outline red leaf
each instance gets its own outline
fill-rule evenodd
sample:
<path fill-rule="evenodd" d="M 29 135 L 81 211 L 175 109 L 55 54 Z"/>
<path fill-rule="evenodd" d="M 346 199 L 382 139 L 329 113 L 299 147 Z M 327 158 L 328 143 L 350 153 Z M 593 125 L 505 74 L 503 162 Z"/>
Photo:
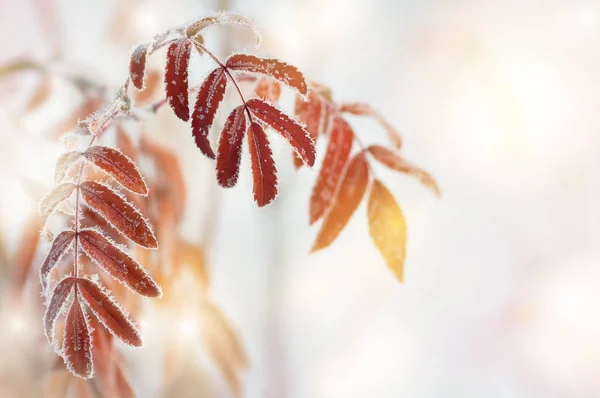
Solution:
<path fill-rule="evenodd" d="M 301 95 L 306 95 L 307 91 L 307 85 L 304 76 L 296 67 L 283 62 L 277 59 L 261 58 L 247 54 L 234 54 L 228 58 L 226 65 L 229 69 L 261 74 L 271 77 L 298 91 Z"/>
<path fill-rule="evenodd" d="M 147 195 L 148 188 L 136 165 L 126 156 L 118 150 L 113 148 L 95 145 L 88 148 L 83 154 L 84 158 L 112 177 L 124 187 L 129 190 L 138 194 Z"/>
<path fill-rule="evenodd" d="M 355 115 L 364 116 L 369 116 L 374 118 L 385 130 L 391 143 L 393 144 L 396 149 L 400 149 L 402 145 L 402 139 L 398 131 L 386 121 L 384 117 L 379 113 L 373 109 L 370 105 L 362 103 L 347 103 L 340 106 L 340 111 L 350 113 Z"/>
<path fill-rule="evenodd" d="M 65 327 L 65 333 L 63 345 L 63 358 L 68 370 L 77 376 L 84 379 L 90 379 L 93 375 L 93 365 L 91 347 L 91 341 L 88 323 L 80 304 L 76 294 L 67 316 Z"/>
<path fill-rule="evenodd" d="M 259 80 L 255 88 L 255 92 L 258 97 L 266 101 L 269 101 L 275 104 L 279 99 L 281 92 L 281 87 L 279 83 L 265 77 L 259 78 Z"/>
<path fill-rule="evenodd" d="M 298 122 L 291 118 L 275 107 L 260 99 L 252 99 L 247 101 L 247 105 L 252 111 L 254 115 L 262 121 L 267 124 L 280 133 L 283 137 L 287 139 L 303 162 L 309 166 L 313 166 L 315 159 L 315 152 L 314 143 L 303 126 L 301 126 Z"/>
<path fill-rule="evenodd" d="M 158 243 L 148 223 L 137 209 L 108 187 L 93 181 L 87 181 L 80 184 L 80 188 L 82 196 L 89 208 L 104 217 L 111 225 L 125 236 L 141 246 L 148 248 L 158 248 Z"/>
<path fill-rule="evenodd" d="M 130 58 L 130 62 L 129 69 L 130 79 L 135 88 L 142 91 L 145 87 L 145 70 L 147 54 L 148 46 L 147 44 L 139 44 L 133 51 Z"/>
<path fill-rule="evenodd" d="M 57 318 L 60 314 L 68 298 L 71 293 L 75 278 L 71 277 L 67 277 L 58 283 L 53 292 L 50 300 L 47 304 L 47 307 L 45 311 L 44 320 L 45 333 L 48 341 L 52 344 L 54 340 L 54 332 Z"/>
<path fill-rule="evenodd" d="M 310 224 L 312 224 L 322 217 L 331 204 L 348 161 L 354 137 L 354 132 L 348 123 L 339 116 L 334 118 L 331 135 L 329 139 L 327 150 L 316 184 L 312 192 L 310 206 Z"/>
<path fill-rule="evenodd" d="M 42 199 L 40 203 L 40 213 L 42 220 L 43 224 L 45 224 L 47 220 L 52 214 L 56 210 L 57 206 L 65 200 L 69 198 L 76 187 L 76 185 L 72 183 L 62 183 L 53 187 Z"/>
<path fill-rule="evenodd" d="M 94 230 L 86 229 L 79 233 L 79 242 L 84 251 L 97 265 L 114 278 L 125 284 L 132 290 L 141 295 L 151 297 L 156 297 L 161 296 L 161 289 L 146 271 L 137 262 L 100 233 Z"/>
<path fill-rule="evenodd" d="M 379 145 L 373 145 L 368 148 L 370 153 L 375 159 L 391 169 L 400 172 L 415 176 L 421 181 L 421 183 L 431 188 L 438 197 L 440 196 L 440 190 L 432 176 L 430 174 L 405 160 L 396 153 L 389 149 Z"/>
<path fill-rule="evenodd" d="M 78 290 L 82 298 L 98 319 L 114 336 L 120 339 L 126 344 L 134 346 L 142 346 L 142 340 L 140 335 L 133 323 L 129 318 L 110 296 L 106 294 L 103 288 L 97 284 L 87 279 L 81 278 L 77 279 Z"/>
<path fill-rule="evenodd" d="M 306 129 L 309 133 L 312 139 L 316 142 L 317 138 L 320 134 L 323 114 L 323 103 L 319 97 L 315 92 L 311 91 L 308 95 L 307 99 L 305 100 L 300 96 L 296 96 L 295 109 L 295 113 L 298 118 L 298 120 L 306 125 Z"/>
<path fill-rule="evenodd" d="M 220 136 L 216 167 L 217 171 L 217 180 L 220 186 L 228 188 L 233 186 L 237 183 L 241 158 L 241 152 L 243 139 L 246 128 L 245 106 L 241 105 L 233 110 L 227 119 L 223 130 Z"/>
<path fill-rule="evenodd" d="M 268 139 L 262 127 L 257 123 L 252 123 L 248 129 L 248 142 L 252 166 L 252 170 L 254 183 L 253 188 L 254 198 L 257 204 L 261 207 L 271 203 L 275 198 L 278 192 L 277 187 L 277 178 L 275 165 L 272 157 L 272 153 Z"/>
<path fill-rule="evenodd" d="M 72 244 L 75 236 L 75 231 L 68 230 L 60 233 L 54 240 L 50 250 L 40 268 L 40 278 L 44 291 L 46 288 L 48 275 L 51 271 L 72 248 Z"/>
<path fill-rule="evenodd" d="M 191 50 L 191 41 L 185 38 L 176 41 L 169 45 L 167 53 L 167 58 L 165 74 L 165 80 L 166 92 L 169 104 L 178 118 L 184 121 L 188 121 L 189 117 L 188 92 L 188 68 Z"/>
<path fill-rule="evenodd" d="M 360 203 L 363 197 L 367 187 L 369 179 L 369 169 L 365 153 L 360 151 L 351 161 L 348 167 L 332 206 L 325 218 L 311 252 L 319 250 L 328 246 L 334 241 L 345 226 Z"/>
<path fill-rule="evenodd" d="M 223 99 L 227 84 L 227 77 L 223 69 L 217 68 L 210 73 L 201 86 L 198 93 L 192 117 L 192 133 L 195 139 L 196 144 L 201 151 L 211 159 L 215 159 L 215 154 L 210 146 L 209 137 L 210 128 L 213 124 L 214 118 L 219 106 Z"/>

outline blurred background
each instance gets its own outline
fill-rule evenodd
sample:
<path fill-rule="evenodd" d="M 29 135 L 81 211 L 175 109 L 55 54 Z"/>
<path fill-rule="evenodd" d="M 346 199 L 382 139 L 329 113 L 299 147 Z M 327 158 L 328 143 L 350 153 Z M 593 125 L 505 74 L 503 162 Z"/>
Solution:
<path fill-rule="evenodd" d="M 181 273 L 161 302 L 144 300 L 135 314 L 147 344 L 139 350 L 120 347 L 123 371 L 139 397 L 229 397 L 237 379 L 242 396 L 250 398 L 447 397 L 600 397 L 600 156 L 598 104 L 600 100 L 600 2 L 579 0 L 227 0 L 150 0 L 144 1 L 0 0 L 0 66 L 22 59 L 51 65 L 62 74 L 80 74 L 115 91 L 127 76 L 128 57 L 133 45 L 200 15 L 223 8 L 251 17 L 264 35 L 264 45 L 255 51 L 246 31 L 224 27 L 211 30 L 206 41 L 221 54 L 246 47 L 263 55 L 274 55 L 301 68 L 309 78 L 328 84 L 337 100 L 369 102 L 403 133 L 405 157 L 432 173 L 443 192 L 440 201 L 413 179 L 381 168 L 377 170 L 403 209 L 410 230 L 404 284 L 397 283 L 368 237 L 365 202 L 332 247 L 309 256 L 317 228 L 308 226 L 308 202 L 317 171 L 308 169 L 294 170 L 287 144 L 273 137 L 281 191 L 275 203 L 262 210 L 253 204 L 247 152 L 243 157 L 240 184 L 229 191 L 217 188 L 212 164 L 196 150 L 186 126 L 165 109 L 143 124 L 144 133 L 179 159 L 187 193 L 177 232 L 203 254 L 201 273 Z M 54 165 L 62 149 L 55 132 L 82 104 L 81 94 L 60 78 L 50 79 L 51 94 L 42 107 L 30 104 L 40 90 L 40 74 L 28 72 L 0 80 L 0 397 L 62 396 L 47 389 L 56 357 L 42 334 L 42 308 L 37 271 L 49 245 L 43 242 L 35 249 L 37 201 L 51 185 Z M 235 380 L 205 340 L 207 296 L 243 345 L 248 366 L 238 366 Z M 358 134 L 367 144 L 383 141 L 386 135 L 370 120 L 351 119 Z M 191 78 L 200 81 L 212 65 L 198 59 Z M 150 60 L 155 69 L 164 63 L 164 51 Z M 204 271 L 211 277 L 209 285 L 202 281 Z M 322 157 L 325 142 L 318 145 Z"/>

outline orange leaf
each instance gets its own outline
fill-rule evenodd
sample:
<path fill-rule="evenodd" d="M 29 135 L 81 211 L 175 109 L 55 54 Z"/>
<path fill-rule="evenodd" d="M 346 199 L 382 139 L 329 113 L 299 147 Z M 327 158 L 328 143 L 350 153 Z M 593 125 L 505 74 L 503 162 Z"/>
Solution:
<path fill-rule="evenodd" d="M 90 147 L 83 153 L 83 157 L 88 161 L 116 180 L 121 185 L 132 192 L 143 195 L 147 195 L 148 188 L 136 165 L 130 159 L 117 149 L 95 145 Z"/>
<path fill-rule="evenodd" d="M 141 295 L 149 297 L 158 297 L 162 294 L 159 286 L 143 268 L 132 258 L 104 236 L 95 230 L 87 229 L 79 232 L 79 242 L 83 250 L 89 258 L 93 260 L 96 264 L 115 279 L 125 284 L 133 291 Z"/>
<path fill-rule="evenodd" d="M 298 118 L 298 120 L 306 125 L 306 129 L 309 133 L 312 139 L 316 142 L 317 138 L 320 134 L 323 115 L 323 103 L 319 97 L 315 92 L 310 91 L 306 100 L 299 96 L 296 97 L 295 106 L 295 113 Z"/>
<path fill-rule="evenodd" d="M 380 145 L 373 145 L 368 148 L 370 153 L 375 159 L 391 169 L 400 172 L 415 176 L 421 181 L 421 183 L 431 188 L 438 197 L 440 196 L 440 190 L 432 176 L 430 174 L 405 160 L 396 153 Z"/>
<path fill-rule="evenodd" d="M 64 340 L 63 345 L 63 358 L 68 370 L 77 376 L 83 379 L 90 379 L 93 375 L 93 367 L 89 326 L 85 315 L 79 302 L 77 295 L 75 295 L 66 319 Z"/>
<path fill-rule="evenodd" d="M 259 80 L 255 88 L 255 92 L 258 97 L 266 101 L 274 103 L 278 101 L 281 93 L 281 87 L 279 83 L 265 77 L 259 78 Z"/>
<path fill-rule="evenodd" d="M 350 113 L 355 115 L 364 116 L 369 116 L 374 118 L 385 130 L 391 143 L 396 149 L 400 149 L 402 145 L 402 139 L 398 131 L 392 126 L 386 120 L 382 115 L 373 109 L 370 105 L 362 103 L 348 103 L 340 105 L 340 111 Z"/>
<path fill-rule="evenodd" d="M 248 138 L 248 143 L 252 166 L 252 170 L 254 183 L 253 188 L 254 198 L 258 206 L 262 207 L 272 202 L 277 195 L 277 178 L 275 165 L 272 157 L 272 153 L 268 139 L 262 127 L 257 123 L 252 123 L 247 132 Z"/>
<path fill-rule="evenodd" d="M 65 304 L 72 290 L 75 280 L 73 277 L 66 277 L 57 284 L 53 291 L 51 299 L 46 304 L 46 308 L 44 318 L 44 328 L 47 339 L 52 344 L 54 341 L 54 333 L 56 325 L 56 318 L 60 315 Z"/>
<path fill-rule="evenodd" d="M 145 105 L 150 103 L 154 99 L 156 99 L 160 86 L 162 76 L 160 71 L 156 70 L 148 70 L 145 84 L 142 90 L 135 93 L 135 102 L 139 105 Z"/>
<path fill-rule="evenodd" d="M 147 44 L 139 44 L 133 51 L 130 58 L 130 62 L 129 69 L 130 79 L 135 88 L 142 91 L 145 87 L 145 71 L 148 46 Z"/>
<path fill-rule="evenodd" d="M 375 180 L 369 197 L 368 204 L 369 233 L 376 246 L 384 258 L 388 266 L 399 281 L 403 282 L 403 269 L 406 253 L 406 223 L 402 212 L 389 190 L 379 181 Z"/>
<path fill-rule="evenodd" d="M 339 116 L 333 120 L 332 132 L 329 140 L 327 149 L 319 175 L 315 186 L 312 192 L 310 204 L 310 224 L 312 224 L 322 217 L 331 204 L 340 182 L 344 169 L 347 165 L 354 138 L 354 132 L 348 123 Z"/>
<path fill-rule="evenodd" d="M 191 41 L 186 38 L 175 41 L 169 45 L 167 52 L 167 59 L 165 73 L 165 80 L 166 92 L 169 104 L 178 118 L 184 121 L 188 121 L 189 117 L 188 90 L 188 68 L 191 50 Z"/>
<path fill-rule="evenodd" d="M 294 66 L 288 64 L 277 59 L 269 58 L 262 58 L 247 54 L 234 54 L 227 59 L 226 66 L 230 69 L 235 70 L 239 70 L 250 73 L 255 73 L 265 75 L 273 78 L 296 90 L 302 95 L 306 95 L 307 91 L 307 85 L 303 74 Z"/>
<path fill-rule="evenodd" d="M 128 203 L 120 196 L 108 187 L 93 181 L 87 181 L 80 184 L 80 190 L 83 198 L 89 207 L 97 213 L 104 217 L 113 227 L 135 243 L 147 248 L 157 248 L 158 244 L 149 224 L 135 207 Z"/>
<path fill-rule="evenodd" d="M 270 126 L 281 134 L 291 144 L 295 151 L 305 164 L 312 167 L 315 160 L 315 150 L 314 143 L 303 126 L 272 105 L 260 99 L 252 99 L 247 101 L 247 105 L 255 116 L 262 121 Z"/>
<path fill-rule="evenodd" d="M 75 235 L 75 231 L 68 230 L 60 233 L 54 240 L 50 250 L 40 268 L 40 278 L 43 289 L 45 290 L 48 284 L 48 275 L 52 270 L 72 248 Z"/>
<path fill-rule="evenodd" d="M 210 129 L 219 106 L 223 99 L 227 84 L 227 77 L 223 69 L 217 68 L 211 72 L 202 84 L 198 92 L 197 98 L 192 116 L 192 131 L 197 147 L 208 157 L 214 160 L 215 154 L 210 146 L 209 137 Z"/>
<path fill-rule="evenodd" d="M 369 169 L 365 153 L 360 151 L 351 161 L 348 167 L 332 206 L 325 218 L 311 252 L 319 250 L 328 246 L 335 240 L 341 231 L 346 225 L 360 203 L 363 197 L 367 187 L 369 179 Z"/>
<path fill-rule="evenodd" d="M 108 331 L 128 345 L 137 346 L 142 346 L 142 340 L 140 335 L 133 323 L 128 316 L 108 294 L 104 290 L 101 286 L 85 278 L 77 278 L 77 284 L 78 290 L 82 299 Z"/>
<path fill-rule="evenodd" d="M 216 166 L 217 172 L 217 180 L 220 186 L 228 188 L 233 186 L 237 183 L 241 158 L 242 143 L 246 127 L 245 107 L 242 105 L 233 110 L 227 119 L 220 137 Z"/>
<path fill-rule="evenodd" d="M 137 157 L 138 149 L 136 148 L 127 132 L 124 129 L 121 124 L 117 123 L 116 126 L 116 140 L 117 146 L 124 155 L 128 157 L 133 161 L 135 161 Z"/>

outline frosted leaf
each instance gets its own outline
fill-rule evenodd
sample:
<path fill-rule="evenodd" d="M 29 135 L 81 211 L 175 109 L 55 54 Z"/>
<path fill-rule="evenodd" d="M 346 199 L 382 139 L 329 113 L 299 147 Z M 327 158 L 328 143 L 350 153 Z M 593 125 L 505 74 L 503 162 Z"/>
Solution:
<path fill-rule="evenodd" d="M 66 277 L 59 282 L 54 289 L 50 300 L 46 304 L 46 308 L 44 318 L 44 328 L 45 334 L 49 342 L 54 345 L 55 341 L 54 333 L 56 325 L 56 320 L 61 313 L 69 296 L 72 292 L 75 278 L 70 277 Z"/>
<path fill-rule="evenodd" d="M 324 220 L 315 242 L 312 248 L 312 253 L 328 246 L 334 241 L 342 230 L 347 224 L 350 218 L 360 203 L 366 191 L 369 180 L 369 170 L 365 152 L 359 152 L 351 161 L 347 168 L 339 189 L 331 207 Z"/>
<path fill-rule="evenodd" d="M 59 158 L 56 166 L 54 180 L 56 184 L 62 182 L 66 175 L 67 175 L 74 165 L 76 165 L 81 156 L 81 153 L 76 151 L 71 151 L 61 155 Z"/>
<path fill-rule="evenodd" d="M 322 217 L 331 204 L 336 193 L 343 173 L 348 161 L 354 138 L 354 133 L 350 125 L 339 116 L 336 116 L 333 121 L 332 130 L 327 149 L 315 186 L 312 192 L 310 203 L 310 224 L 312 224 Z"/>
<path fill-rule="evenodd" d="M 90 147 L 83 153 L 83 157 L 92 164 L 115 179 L 121 185 L 132 192 L 143 195 L 147 195 L 148 188 L 143 178 L 136 165 L 130 159 L 117 149 L 108 147 L 95 145 Z"/>
<path fill-rule="evenodd" d="M 106 291 L 102 286 L 88 279 L 80 278 L 77 280 L 78 290 L 82 299 L 98 319 L 113 335 L 129 345 L 138 346 L 142 346 L 142 339 L 135 326 L 127 314 Z"/>
<path fill-rule="evenodd" d="M 291 144 L 295 151 L 305 164 L 312 167 L 315 160 L 315 152 L 314 143 L 305 128 L 296 121 L 271 104 L 259 99 L 252 99 L 247 102 L 247 106 L 257 118 L 271 127 L 278 132 Z"/>
<path fill-rule="evenodd" d="M 261 207 L 271 203 L 278 194 L 276 169 L 268 139 L 262 127 L 257 123 L 252 123 L 249 127 L 247 132 L 249 149 L 252 167 L 253 181 L 253 192 L 255 202 Z"/>
<path fill-rule="evenodd" d="M 246 27 L 252 30 L 256 37 L 256 45 L 260 44 L 261 38 L 260 33 L 255 28 L 252 22 L 244 16 L 238 14 L 227 12 L 222 12 L 214 15 L 201 18 L 189 24 L 186 28 L 186 36 L 190 38 L 195 37 L 204 29 L 210 26 L 218 24 L 234 24 Z"/>
<path fill-rule="evenodd" d="M 234 109 L 228 117 L 220 137 L 216 166 L 217 174 L 217 180 L 220 186 L 227 188 L 235 186 L 238 179 L 241 157 L 243 139 L 246 128 L 245 106 L 241 105 Z"/>
<path fill-rule="evenodd" d="M 79 241 L 84 252 L 95 263 L 112 277 L 128 286 L 133 291 L 141 295 L 151 297 L 157 297 L 161 296 L 162 292 L 159 286 L 143 268 L 132 258 L 124 251 L 117 247 L 117 245 L 99 232 L 91 229 L 84 229 L 79 234 Z"/>
<path fill-rule="evenodd" d="M 370 154 L 378 161 L 393 170 L 411 175 L 419 179 L 421 183 L 432 189 L 436 196 L 440 197 L 440 191 L 433 177 L 429 173 L 405 160 L 398 154 L 391 150 L 379 145 L 373 145 L 368 148 Z"/>
<path fill-rule="evenodd" d="M 396 149 L 400 149 L 402 145 L 402 139 L 398 131 L 378 112 L 373 109 L 370 105 L 363 103 L 348 103 L 340 105 L 340 111 L 362 116 L 369 116 L 374 118 L 385 130 L 390 141 Z"/>
<path fill-rule="evenodd" d="M 56 209 L 59 204 L 63 201 L 69 198 L 76 187 L 76 185 L 70 182 L 66 182 L 55 186 L 43 197 L 40 203 L 39 210 L 42 219 L 42 223 L 45 225 L 48 219 Z"/>
<path fill-rule="evenodd" d="M 192 116 L 192 131 L 197 147 L 209 158 L 214 159 L 215 155 L 210 145 L 209 137 L 210 129 L 213 123 L 216 112 L 223 99 L 227 84 L 227 77 L 223 68 L 217 68 L 209 74 L 202 84 L 198 92 L 197 97 Z"/>
<path fill-rule="evenodd" d="M 75 295 L 66 319 L 63 346 L 63 359 L 68 370 L 76 376 L 85 379 L 93 378 L 93 361 L 91 348 L 92 346 L 88 321 L 80 305 L 79 298 Z"/>
<path fill-rule="evenodd" d="M 87 181 L 80 184 L 80 189 L 82 197 L 90 209 L 105 218 L 108 223 L 125 236 L 141 246 L 148 248 L 158 248 L 158 243 L 149 223 L 134 206 L 129 203 L 121 196 L 107 186 L 93 181 Z"/>
<path fill-rule="evenodd" d="M 167 51 L 167 59 L 165 73 L 165 87 L 169 105 L 170 105 L 177 117 L 184 121 L 189 121 L 188 88 L 188 68 L 191 50 L 191 40 L 184 38 L 170 44 Z"/>
<path fill-rule="evenodd" d="M 256 95 L 263 100 L 275 103 L 279 100 L 281 93 L 281 86 L 278 82 L 271 79 L 265 77 L 261 77 L 258 81 L 255 90 Z"/>
<path fill-rule="evenodd" d="M 303 74 L 294 66 L 273 58 L 261 58 L 253 55 L 245 54 L 234 54 L 227 59 L 226 66 L 232 70 L 240 70 L 249 73 L 255 73 L 265 75 L 275 79 L 288 86 L 296 90 L 300 95 L 307 95 L 307 85 Z"/>
<path fill-rule="evenodd" d="M 56 265 L 60 263 L 61 259 L 73 248 L 73 243 L 75 236 L 75 232 L 71 230 L 60 232 L 60 234 L 54 239 L 50 250 L 42 264 L 40 270 L 40 279 L 43 290 L 46 290 L 48 283 L 47 279 L 49 274 Z"/>
<path fill-rule="evenodd" d="M 144 43 L 137 46 L 132 52 L 130 59 L 129 71 L 130 75 L 130 79 L 135 88 L 142 91 L 145 87 L 145 77 L 146 61 L 148 50 L 148 44 Z"/>

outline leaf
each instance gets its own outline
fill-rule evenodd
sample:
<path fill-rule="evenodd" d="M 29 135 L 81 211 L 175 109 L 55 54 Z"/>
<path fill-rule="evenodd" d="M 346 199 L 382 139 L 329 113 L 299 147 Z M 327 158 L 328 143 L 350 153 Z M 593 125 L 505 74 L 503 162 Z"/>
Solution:
<path fill-rule="evenodd" d="M 298 122 L 291 118 L 275 107 L 260 99 L 252 99 L 247 101 L 247 105 L 256 117 L 280 133 L 283 137 L 287 139 L 304 163 L 311 167 L 314 165 L 315 157 L 315 150 L 314 143 L 303 126 L 301 126 Z"/>
<path fill-rule="evenodd" d="M 88 279 L 80 278 L 77 281 L 78 290 L 82 298 L 98 319 L 113 335 L 121 340 L 125 343 L 132 346 L 142 346 L 142 340 L 138 331 L 129 317 L 105 291 L 102 287 Z"/>
<path fill-rule="evenodd" d="M 204 17 L 193 22 L 186 27 L 186 36 L 190 38 L 197 36 L 202 30 L 212 25 L 219 24 L 235 24 L 244 26 L 250 28 L 256 37 L 256 44 L 260 44 L 260 35 L 250 20 L 243 16 L 238 14 L 227 12 L 221 12 L 221 13 L 211 16 Z"/>
<path fill-rule="evenodd" d="M 219 106 L 223 99 L 227 84 L 227 77 L 223 69 L 217 68 L 209 74 L 200 87 L 192 116 L 192 132 L 197 146 L 207 157 L 214 159 L 215 155 L 210 145 L 209 138 L 209 133 Z"/>
<path fill-rule="evenodd" d="M 348 123 L 338 115 L 333 122 L 332 130 L 327 149 L 319 175 L 315 186 L 312 192 L 310 204 L 310 224 L 312 224 L 322 217 L 331 204 L 348 161 L 354 138 L 354 132 Z"/>
<path fill-rule="evenodd" d="M 216 167 L 217 173 L 217 180 L 220 186 L 227 188 L 235 186 L 238 179 L 243 139 L 246 128 L 245 106 L 241 105 L 234 109 L 226 120 L 223 130 L 220 136 Z"/>
<path fill-rule="evenodd" d="M 67 183 L 62 183 L 55 186 L 43 197 L 40 203 L 40 214 L 42 219 L 42 223 L 45 225 L 48 219 L 56 209 L 59 204 L 70 197 L 72 193 L 75 189 L 76 185 L 72 183 L 66 182 Z"/>
<path fill-rule="evenodd" d="M 161 72 L 157 70 L 148 70 L 144 85 L 141 91 L 137 91 L 134 96 L 136 104 L 141 105 L 145 105 L 150 103 L 154 99 L 156 99 L 161 84 L 162 76 Z"/>
<path fill-rule="evenodd" d="M 247 132 L 254 184 L 253 185 L 254 201 L 261 207 L 271 203 L 278 194 L 276 169 L 268 139 L 262 127 L 257 123 L 252 123 Z"/>
<path fill-rule="evenodd" d="M 340 105 L 340 111 L 362 116 L 369 116 L 374 118 L 385 130 L 391 143 L 396 149 L 400 149 L 402 145 L 402 139 L 398 131 L 379 113 L 372 108 L 369 104 L 361 103 L 348 103 Z"/>
<path fill-rule="evenodd" d="M 369 233 L 376 246 L 384 258 L 388 266 L 401 283 L 403 280 L 403 269 L 406 253 L 406 223 L 402 212 L 389 190 L 379 181 L 375 180 L 370 193 L 368 204 Z"/>
<path fill-rule="evenodd" d="M 191 41 L 185 38 L 176 41 L 169 45 L 167 52 L 167 59 L 165 73 L 165 88 L 169 104 L 178 118 L 184 121 L 189 121 L 188 88 L 188 68 L 191 50 Z"/>
<path fill-rule="evenodd" d="M 128 157 L 133 161 L 135 161 L 138 154 L 138 150 L 134 144 L 132 140 L 121 124 L 117 123 L 116 126 L 116 142 L 117 146 L 124 155 Z"/>
<path fill-rule="evenodd" d="M 234 54 L 227 59 L 226 66 L 232 70 L 240 70 L 245 72 L 261 74 L 271 77 L 298 91 L 302 95 L 307 95 L 307 85 L 303 74 L 294 66 L 273 58 L 262 58 L 247 54 Z"/>
<path fill-rule="evenodd" d="M 146 61 L 148 50 L 148 44 L 144 43 L 137 46 L 133 51 L 130 58 L 129 73 L 130 79 L 135 88 L 141 91 L 145 88 L 145 73 Z"/>
<path fill-rule="evenodd" d="M 120 184 L 127 189 L 137 194 L 148 195 L 148 188 L 141 174 L 134 162 L 118 150 L 113 148 L 102 146 L 92 145 L 83 153 L 83 157 L 88 161 L 116 180 Z"/>
<path fill-rule="evenodd" d="M 48 280 L 47 282 L 48 275 L 61 260 L 73 247 L 73 243 L 75 236 L 75 232 L 71 230 L 60 232 L 60 234 L 54 240 L 50 250 L 40 268 L 40 278 L 43 289 L 45 290 L 48 285 Z"/>
<path fill-rule="evenodd" d="M 261 77 L 258 82 L 255 88 L 255 92 L 258 97 L 266 101 L 274 103 L 278 101 L 281 93 L 281 87 L 279 83 L 265 77 Z"/>
<path fill-rule="evenodd" d="M 113 227 L 135 243 L 147 248 L 158 248 L 158 243 L 147 221 L 135 207 L 125 201 L 123 198 L 106 186 L 93 181 L 87 181 L 80 184 L 81 195 L 90 208 L 105 218 Z"/>
<path fill-rule="evenodd" d="M 46 305 L 45 315 L 44 316 L 44 328 L 45 334 L 49 342 L 53 345 L 54 339 L 54 334 L 57 318 L 60 314 L 72 290 L 75 280 L 73 277 L 66 277 L 60 281 L 54 289 L 50 301 Z"/>
<path fill-rule="evenodd" d="M 310 91 L 306 100 L 304 100 L 300 95 L 296 96 L 295 109 L 295 113 L 298 118 L 298 120 L 306 125 L 306 129 L 309 133 L 312 139 L 316 142 L 317 138 L 320 134 L 323 114 L 323 104 L 316 93 Z"/>
<path fill-rule="evenodd" d="M 58 183 L 62 182 L 72 168 L 77 162 L 81 157 L 81 153 L 76 151 L 71 151 L 63 154 L 59 157 L 55 171 L 54 182 L 58 184 Z"/>
<path fill-rule="evenodd" d="M 76 294 L 67 316 L 65 327 L 65 333 L 63 345 L 63 358 L 68 370 L 77 376 L 83 379 L 90 379 L 93 375 L 93 364 L 91 348 L 91 341 L 89 328 L 86 317 L 79 302 Z"/>
<path fill-rule="evenodd" d="M 9 283 L 16 297 L 20 297 L 23 292 L 32 268 L 40 239 L 41 219 L 35 215 L 29 218 L 29 219 L 23 228 L 25 230 L 19 240 L 19 243 L 14 254 L 8 259 L 6 253 L 6 249 L 3 244 L 0 244 L 0 274 L 6 265 L 12 272 L 12 278 Z"/>
<path fill-rule="evenodd" d="M 79 242 L 85 254 L 101 268 L 115 279 L 123 283 L 135 292 L 141 295 L 149 297 L 160 297 L 162 293 L 160 287 L 144 269 L 132 258 L 99 232 L 91 229 L 86 229 L 79 232 Z"/>
<path fill-rule="evenodd" d="M 365 153 L 360 151 L 350 162 L 332 206 L 324 220 L 316 240 L 311 251 L 314 252 L 329 246 L 337 237 L 342 230 L 346 225 L 360 203 L 363 197 L 367 187 L 369 179 L 369 169 Z"/>
<path fill-rule="evenodd" d="M 389 168 L 393 170 L 415 176 L 419 179 L 421 183 L 431 188 L 438 197 L 441 195 L 439 188 L 433 177 L 430 174 L 405 160 L 396 153 L 389 149 L 379 145 L 371 145 L 368 149 L 371 155 L 378 161 Z"/>

